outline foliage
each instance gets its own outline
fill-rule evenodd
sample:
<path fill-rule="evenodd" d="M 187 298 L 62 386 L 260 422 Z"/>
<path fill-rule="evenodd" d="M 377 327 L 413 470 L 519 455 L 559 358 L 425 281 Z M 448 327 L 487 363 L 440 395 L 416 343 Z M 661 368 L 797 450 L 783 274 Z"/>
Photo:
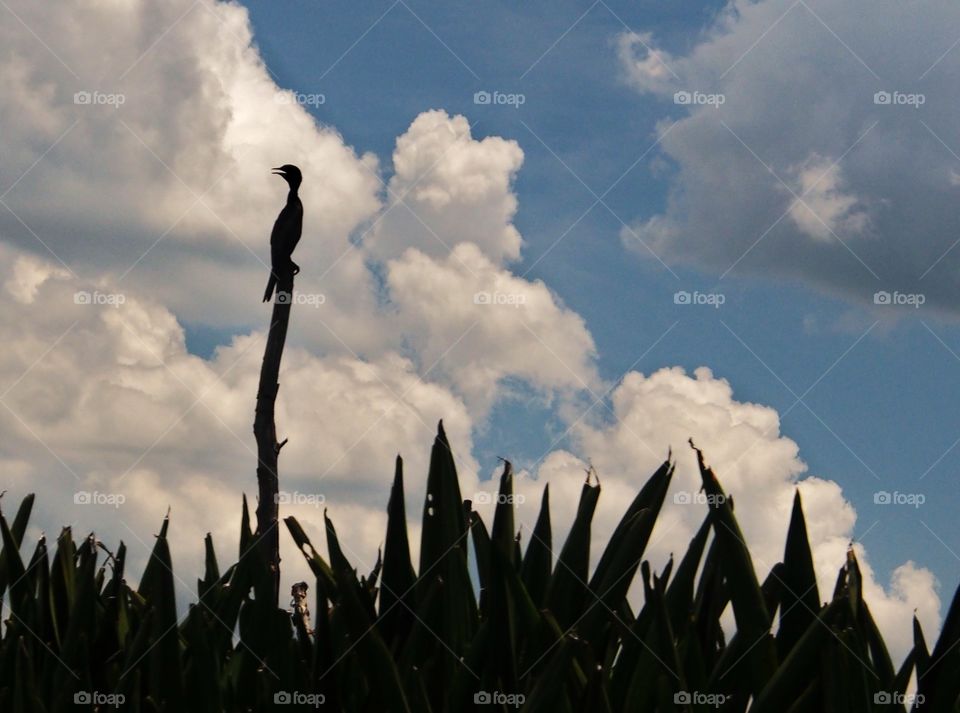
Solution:
<path fill-rule="evenodd" d="M 221 573 L 211 538 L 206 537 L 206 571 L 197 583 L 199 599 L 178 622 L 165 519 L 137 590 L 125 582 L 125 545 L 99 559 L 94 535 L 78 541 L 64 528 L 50 552 L 42 536 L 28 562 L 19 553 L 34 499 L 28 495 L 11 523 L 1 516 L 0 590 L 8 616 L 0 650 L 0 710 L 14 713 L 76 710 L 201 711 L 321 710 L 408 713 L 483 710 L 564 713 L 578 711 L 749 711 L 756 713 L 907 710 L 902 699 L 914 671 L 918 682 L 913 711 L 956 711 L 960 684 L 960 604 L 955 597 L 932 653 L 915 618 L 915 646 L 896 669 L 863 597 L 858 562 L 850 550 L 828 604 L 820 602 L 799 494 L 795 499 L 783 558 L 761 583 L 742 538 L 731 501 L 698 451 L 709 513 L 680 559 L 654 574 L 643 556 L 675 470 L 669 458 L 647 481 L 625 513 L 591 572 L 589 557 L 591 524 L 601 487 L 589 473 L 568 536 L 554 558 L 548 488 L 544 489 L 540 515 L 524 552 L 514 523 L 512 469 L 505 464 L 491 529 L 461 496 L 454 463 L 442 423 L 433 447 L 424 506 L 419 566 L 414 569 L 407 535 L 402 461 L 397 458 L 384 550 L 372 572 L 358 576 L 341 547 L 332 521 L 325 516 L 328 557 L 317 552 L 294 517 L 284 522 L 315 576 L 312 621 L 302 605 L 292 615 L 271 603 L 271 576 L 254 537 L 244 499 L 238 561 Z M 638 573 L 645 597 L 638 612 L 631 607 L 626 594 Z M 736 623 L 732 633 L 721 628 L 721 614 L 730 607 Z"/>

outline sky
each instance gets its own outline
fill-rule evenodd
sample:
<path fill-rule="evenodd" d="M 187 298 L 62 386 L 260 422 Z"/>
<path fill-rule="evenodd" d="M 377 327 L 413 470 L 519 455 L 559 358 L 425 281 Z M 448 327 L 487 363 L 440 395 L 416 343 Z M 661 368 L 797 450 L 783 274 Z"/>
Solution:
<path fill-rule="evenodd" d="M 187 599 L 206 530 L 223 550 L 235 548 L 240 492 L 254 493 L 252 405 L 268 310 L 259 303 L 271 226 L 285 189 L 268 168 L 290 162 L 304 169 L 305 230 L 296 258 L 303 269 L 281 381 L 277 424 L 290 441 L 280 457 L 297 516 L 320 542 L 320 495 L 362 570 L 375 559 L 395 452 L 406 458 L 410 524 L 416 530 L 430 440 L 441 417 L 452 437 L 466 494 L 486 492 L 503 456 L 522 470 L 520 521 L 532 523 L 543 482 L 552 483 L 555 523 L 569 522 L 587 464 L 597 467 L 604 489 L 594 543 L 612 530 L 625 504 L 672 447 L 679 466 L 674 495 L 696 491 L 697 476 L 686 440 L 694 437 L 731 493 L 762 577 L 778 559 L 795 488 L 803 497 L 822 589 L 828 590 L 852 540 L 868 575 L 868 598 L 896 654 L 906 652 L 912 611 L 934 631 L 959 580 L 960 523 L 954 517 L 960 341 L 958 322 L 960 131 L 955 125 L 958 7 L 935 1 L 921 15 L 896 2 L 591 3 L 246 2 L 112 0 L 40 10 L 24 0 L 5 5 L 0 80 L 8 98 L 0 109 L 0 232 L 3 350 L 0 422 L 7 499 L 38 491 L 37 532 L 67 524 L 147 547 L 168 505 Z M 707 509 L 674 497 L 650 548 L 655 568 L 685 546 Z M 296 577 L 299 555 L 285 542 L 284 561 Z M 78 507 L 78 491 L 114 497 Z"/>

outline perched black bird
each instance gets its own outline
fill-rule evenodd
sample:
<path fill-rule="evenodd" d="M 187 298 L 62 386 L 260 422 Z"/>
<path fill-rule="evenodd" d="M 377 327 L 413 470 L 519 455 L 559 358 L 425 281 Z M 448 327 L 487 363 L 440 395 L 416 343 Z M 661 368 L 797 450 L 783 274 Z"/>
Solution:
<path fill-rule="evenodd" d="M 299 266 L 291 260 L 291 256 L 302 234 L 303 207 L 298 194 L 298 189 L 302 181 L 301 171 L 295 166 L 288 164 L 271 170 L 275 175 L 279 175 L 286 180 L 290 188 L 286 204 L 276 220 L 271 233 L 270 243 L 271 247 L 271 273 L 263 298 L 264 303 L 270 301 L 280 276 L 289 271 L 294 275 L 299 272 Z"/>

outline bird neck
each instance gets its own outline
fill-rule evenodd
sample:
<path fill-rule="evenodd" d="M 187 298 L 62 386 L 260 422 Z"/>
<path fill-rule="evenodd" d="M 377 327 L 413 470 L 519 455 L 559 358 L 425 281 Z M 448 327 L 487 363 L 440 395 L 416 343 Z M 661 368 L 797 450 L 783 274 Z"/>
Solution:
<path fill-rule="evenodd" d="M 290 186 L 288 194 L 288 203 L 293 202 L 298 199 L 298 186 Z"/>

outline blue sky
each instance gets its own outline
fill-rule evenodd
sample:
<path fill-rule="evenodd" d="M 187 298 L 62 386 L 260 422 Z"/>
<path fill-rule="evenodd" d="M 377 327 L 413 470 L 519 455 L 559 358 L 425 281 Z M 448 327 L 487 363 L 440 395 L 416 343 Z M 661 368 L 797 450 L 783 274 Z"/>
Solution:
<path fill-rule="evenodd" d="M 305 232 L 297 248 L 297 293 L 318 299 L 294 313 L 281 381 L 282 483 L 293 492 L 314 496 L 287 508 L 322 543 L 322 500 L 361 566 L 380 546 L 393 457 L 399 449 L 407 461 L 408 512 L 415 529 L 434 424 L 442 417 L 456 453 L 465 496 L 483 494 L 504 455 L 530 476 L 518 478 L 518 521 L 531 521 L 544 481 L 550 482 L 558 542 L 572 515 L 585 467 L 596 465 L 604 486 L 593 542 L 608 537 L 626 502 L 672 446 L 678 462 L 674 493 L 696 489 L 699 475 L 685 440 L 693 435 L 737 500 L 740 522 L 762 575 L 779 558 L 794 488 L 803 495 L 821 587 L 830 588 L 851 537 L 860 541 L 867 596 L 897 655 L 909 649 L 911 611 L 931 630 L 957 582 L 960 534 L 954 493 L 960 302 L 960 127 L 957 123 L 960 5 L 933 0 L 923 14 L 895 1 L 763 0 L 747 3 L 583 3 L 249 2 L 127 0 L 124 23 L 113 6 L 74 3 L 51 12 L 27 0 L 8 0 L 24 26 L 0 25 L 0 73 L 8 98 L 0 111 L 0 338 L 13 345 L 0 360 L 3 486 L 13 499 L 38 492 L 37 533 L 73 522 L 146 557 L 150 526 L 172 509 L 174 546 L 185 583 L 202 563 L 202 535 L 210 530 L 221 549 L 236 540 L 239 494 L 253 487 L 251 415 L 267 308 L 259 301 L 269 259 L 268 234 L 286 189 L 267 169 L 290 161 L 304 168 Z M 706 512 L 704 505 L 671 500 L 645 555 L 657 569 L 692 536 Z M 123 496 L 124 507 L 95 509 L 73 497 L 83 491 Z M 309 576 L 286 537 L 284 578 Z M 926 499 L 922 506 L 874 503 L 882 491 Z M 512 104 L 476 104 L 478 91 L 516 97 Z M 878 293 L 923 303 L 918 307 L 877 303 Z M 478 302 L 482 291 L 515 299 L 507 304 Z"/>
<path fill-rule="evenodd" d="M 952 322 L 927 313 L 880 315 L 799 281 L 730 274 L 721 283 L 727 302 L 719 309 L 674 306 L 674 291 L 713 290 L 720 273 L 673 265 L 674 273 L 623 248 L 621 226 L 662 210 L 668 192 L 657 148 L 629 169 L 654 141 L 656 123 L 682 111 L 672 103 L 631 91 L 616 54 L 615 37 L 626 29 L 654 34 L 664 49 L 677 53 L 693 44 L 721 7 L 716 3 L 616 3 L 486 4 L 303 2 L 249 2 L 260 51 L 278 83 L 303 93 L 322 92 L 327 101 L 313 112 L 320 121 L 334 125 L 349 144 L 389 160 L 395 137 L 426 107 L 467 115 L 477 136 L 496 135 L 517 140 L 527 156 L 516 183 L 520 206 L 515 222 L 526 240 L 522 260 L 513 270 L 543 280 L 584 318 L 597 343 L 601 374 L 612 381 L 632 367 L 647 373 L 667 365 L 707 366 L 732 384 L 737 400 L 769 404 L 784 414 L 782 431 L 797 442 L 811 473 L 837 480 L 859 513 L 856 535 L 864 534 L 881 573 L 910 557 L 934 569 L 945 586 L 952 588 L 958 561 L 948 548 L 960 542 L 953 453 L 946 454 L 958 437 L 955 405 L 960 387 L 960 335 Z M 552 442 L 549 410 L 519 398 L 499 405 L 477 443 L 477 456 L 487 468 L 503 453 L 524 464 L 536 460 Z M 926 493 L 921 514 L 873 504 L 877 490 Z M 474 105 L 473 93 L 482 90 L 524 94 L 521 107 Z M 619 178 L 619 183 L 558 242 L 558 238 Z M 634 361 L 676 322 L 676 326 L 634 366 Z M 202 351 L 207 340 L 198 335 L 193 344 Z"/>

